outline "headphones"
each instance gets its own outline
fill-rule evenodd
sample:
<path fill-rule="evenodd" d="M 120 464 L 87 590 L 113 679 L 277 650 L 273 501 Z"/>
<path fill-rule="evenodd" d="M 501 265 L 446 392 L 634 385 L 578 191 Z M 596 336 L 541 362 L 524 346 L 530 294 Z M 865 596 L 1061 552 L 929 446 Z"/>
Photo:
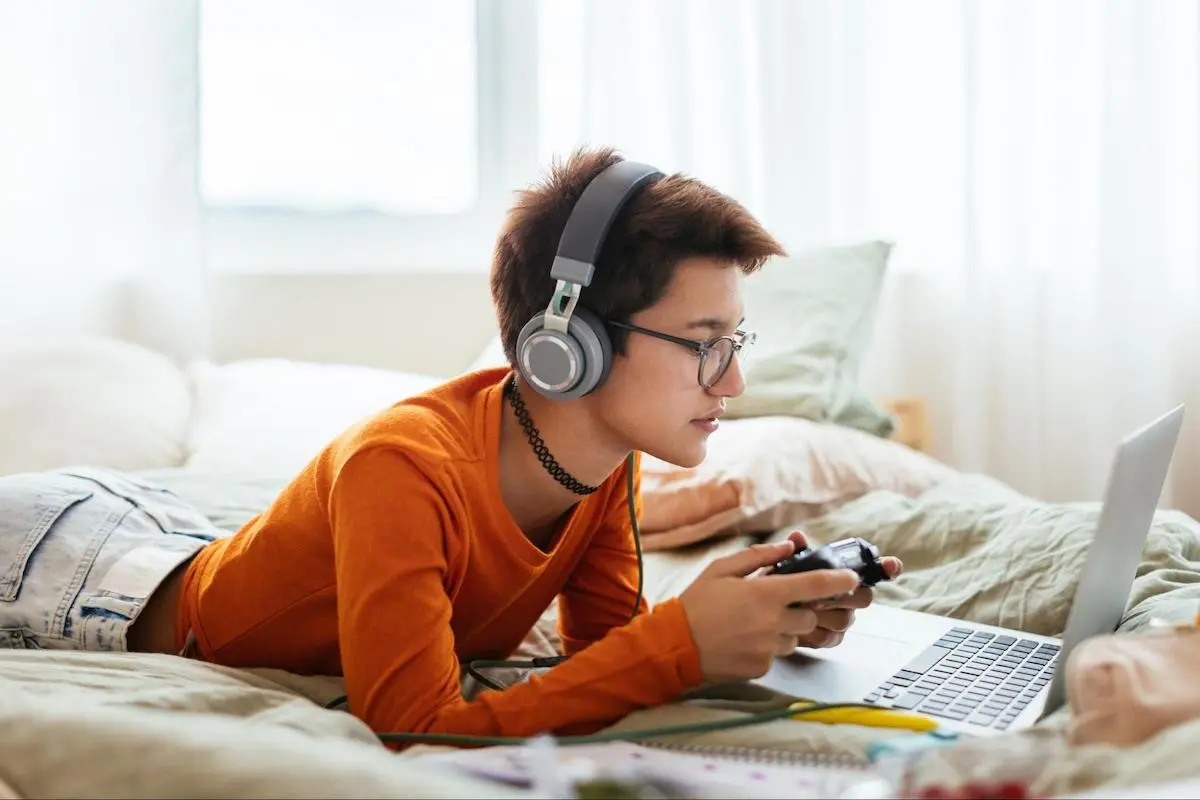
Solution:
<path fill-rule="evenodd" d="M 591 180 L 576 203 L 565 225 L 549 275 L 558 283 L 545 311 L 537 313 L 521 330 L 516 345 L 517 369 L 525 380 L 541 395 L 555 400 L 569 400 L 584 396 L 599 387 L 608 375 L 612 360 L 612 348 L 607 326 L 595 314 L 577 305 L 582 289 L 590 285 L 601 248 L 616 217 L 635 193 L 651 180 L 664 175 L 658 169 L 641 163 L 622 161 L 607 168 Z"/>

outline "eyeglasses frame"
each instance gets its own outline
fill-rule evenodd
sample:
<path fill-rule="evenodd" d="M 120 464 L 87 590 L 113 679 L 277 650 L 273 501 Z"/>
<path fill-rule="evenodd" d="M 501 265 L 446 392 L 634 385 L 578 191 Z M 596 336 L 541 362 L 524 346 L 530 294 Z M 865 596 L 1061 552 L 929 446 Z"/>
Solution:
<path fill-rule="evenodd" d="M 697 374 L 697 381 L 702 388 L 711 389 L 724 377 L 730 365 L 746 345 L 752 345 L 757 339 L 756 333 L 739 329 L 732 334 L 715 337 L 706 341 L 697 341 L 632 324 L 609 321 L 606 324 L 618 329 L 639 333 L 688 348 L 701 356 Z M 702 378 L 707 359 L 714 346 L 721 340 L 729 340 L 733 348 L 731 357 L 711 383 L 706 385 Z"/>

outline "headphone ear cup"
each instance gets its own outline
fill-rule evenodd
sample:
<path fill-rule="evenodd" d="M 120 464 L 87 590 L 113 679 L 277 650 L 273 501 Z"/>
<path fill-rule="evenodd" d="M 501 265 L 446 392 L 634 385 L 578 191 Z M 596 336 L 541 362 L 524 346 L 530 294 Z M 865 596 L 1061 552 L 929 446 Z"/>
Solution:
<path fill-rule="evenodd" d="M 585 308 L 576 306 L 567 328 L 585 352 L 586 364 L 585 376 L 586 390 L 582 391 L 580 396 L 590 393 L 601 386 L 607 378 L 611 370 L 612 360 L 612 346 L 608 328 L 595 314 Z"/>
<path fill-rule="evenodd" d="M 575 308 L 565 333 L 544 327 L 545 312 L 537 313 L 523 328 L 518 337 L 516 349 L 517 363 L 515 367 L 524 380 L 540 394 L 554 400 L 568 400 L 584 396 L 594 390 L 606 379 L 610 369 L 612 356 L 611 341 L 605 325 L 593 314 L 582 308 Z"/>

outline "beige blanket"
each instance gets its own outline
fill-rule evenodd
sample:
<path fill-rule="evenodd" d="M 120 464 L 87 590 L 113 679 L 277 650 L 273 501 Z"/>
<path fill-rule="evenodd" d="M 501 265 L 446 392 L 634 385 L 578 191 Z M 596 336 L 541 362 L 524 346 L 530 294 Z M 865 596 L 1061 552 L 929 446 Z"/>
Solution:
<path fill-rule="evenodd" d="M 421 748 L 396 757 L 375 743 L 366 727 L 352 717 L 320 706 L 341 692 L 338 680 L 301 678 L 274 671 L 236 671 L 164 656 L 0 651 L 0 777 L 24 797 L 276 797 L 299 796 L 369 797 L 504 796 L 499 787 L 437 773 L 414 758 Z M 879 589 L 882 602 L 1049 634 L 1060 634 L 1097 512 L 1095 506 L 1043 505 L 988 479 L 970 475 L 952 480 L 916 500 L 876 492 L 804 526 L 819 542 L 857 534 L 904 558 L 909 570 L 899 582 Z M 939 751 L 920 762 L 920 774 L 955 779 L 986 775 L 1005 760 L 1029 751 L 1043 758 L 1034 787 L 1045 793 L 1077 792 L 1092 786 L 1120 786 L 1199 775 L 1200 721 L 1168 731 L 1133 749 L 1067 748 L 1062 732 L 1065 710 L 1037 729 L 989 740 L 986 750 L 966 744 Z M 1195 615 L 1200 599 L 1200 524 L 1182 515 L 1164 511 L 1154 523 L 1122 629 L 1142 628 L 1154 617 L 1178 619 Z M 791 721 L 675 738 L 679 742 L 862 756 L 868 744 L 890 734 L 873 729 Z M 743 686 L 713 690 L 707 696 L 629 715 L 614 731 L 735 717 L 779 701 L 779 697 Z M 747 539 L 729 539 L 691 550 L 654 553 L 647 556 L 647 588 L 651 601 L 680 593 L 711 559 L 745 546 Z M 549 616 L 526 644 L 526 652 L 552 649 L 552 621 Z"/>
<path fill-rule="evenodd" d="M 169 656 L 35 651 L 0 651 L 0 783 L 7 783 L 18 797 L 144 798 L 285 797 L 469 797 L 482 798 L 516 796 L 493 785 L 431 770 L 379 747 L 368 728 L 345 712 L 326 711 L 303 695 L 330 700 L 341 683 L 324 679 L 300 679 L 267 670 L 260 674 L 225 669 Z"/>

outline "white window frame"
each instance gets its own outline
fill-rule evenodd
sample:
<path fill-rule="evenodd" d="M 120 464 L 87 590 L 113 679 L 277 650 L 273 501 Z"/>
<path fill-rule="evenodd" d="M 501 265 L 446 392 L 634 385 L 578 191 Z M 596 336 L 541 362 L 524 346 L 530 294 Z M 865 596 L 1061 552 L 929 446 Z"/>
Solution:
<path fill-rule="evenodd" d="M 205 230 L 206 261 L 213 273 L 268 274 L 325 274 L 397 272 L 486 272 L 496 236 L 514 190 L 526 185 L 537 172 L 538 94 L 537 67 L 537 0 L 476 0 L 477 50 L 477 137 L 478 190 L 475 206 L 463 213 L 400 215 L 363 211 L 332 213 L 201 204 Z"/>

